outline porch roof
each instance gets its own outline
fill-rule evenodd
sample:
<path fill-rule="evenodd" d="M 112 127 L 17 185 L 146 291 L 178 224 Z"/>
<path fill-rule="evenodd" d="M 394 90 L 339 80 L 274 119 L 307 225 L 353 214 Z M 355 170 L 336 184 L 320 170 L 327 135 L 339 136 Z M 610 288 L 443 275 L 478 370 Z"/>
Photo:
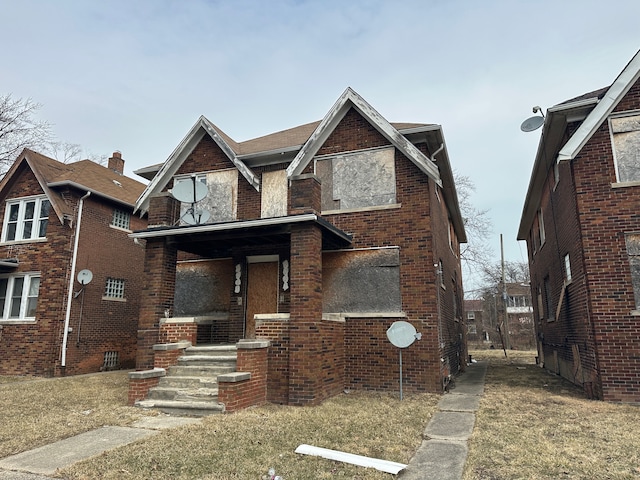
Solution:
<path fill-rule="evenodd" d="M 275 245 L 289 244 L 292 225 L 306 223 L 315 223 L 321 228 L 323 249 L 327 250 L 346 247 L 351 244 L 352 236 L 341 230 L 317 214 L 307 213 L 280 217 L 267 218 L 182 226 L 158 226 L 131 233 L 130 237 L 136 239 L 164 238 L 169 242 L 179 245 L 179 250 L 205 256 L 211 256 L 228 255 L 231 247 Z"/>

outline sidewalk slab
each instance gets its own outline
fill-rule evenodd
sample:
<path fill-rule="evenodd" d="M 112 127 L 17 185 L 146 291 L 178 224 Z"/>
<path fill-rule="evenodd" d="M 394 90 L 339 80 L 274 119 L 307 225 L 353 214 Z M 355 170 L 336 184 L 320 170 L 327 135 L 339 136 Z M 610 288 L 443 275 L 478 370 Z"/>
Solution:
<path fill-rule="evenodd" d="M 481 396 L 476 395 L 451 393 L 442 397 L 438 404 L 438 409 L 445 411 L 474 412 L 478 410 Z"/>
<path fill-rule="evenodd" d="M 466 441 L 472 433 L 475 422 L 475 414 L 466 412 L 436 412 L 433 416 L 427 426 L 424 434 L 426 438 L 434 439 L 447 440 Z"/>
<path fill-rule="evenodd" d="M 398 476 L 398 480 L 459 480 L 461 479 L 468 451 L 466 442 L 455 442 L 439 440 L 425 440 L 420 447 L 408 466 Z"/>
<path fill-rule="evenodd" d="M 0 469 L 21 471 L 45 475 L 53 475 L 57 469 L 67 467 L 77 462 L 99 454 L 103 452 L 159 433 L 158 429 L 154 430 L 125 427 L 103 427 L 41 447 L 14 455 L 0 460 Z"/>
<path fill-rule="evenodd" d="M 144 417 L 130 425 L 135 428 L 155 430 L 161 430 L 179 427 L 187 425 L 198 424 L 202 422 L 202 417 L 177 417 L 165 415 L 161 415 L 155 416 Z"/>
<path fill-rule="evenodd" d="M 53 478 L 31 473 L 11 471 L 6 471 L 0 470 L 0 480 L 57 480 Z"/>

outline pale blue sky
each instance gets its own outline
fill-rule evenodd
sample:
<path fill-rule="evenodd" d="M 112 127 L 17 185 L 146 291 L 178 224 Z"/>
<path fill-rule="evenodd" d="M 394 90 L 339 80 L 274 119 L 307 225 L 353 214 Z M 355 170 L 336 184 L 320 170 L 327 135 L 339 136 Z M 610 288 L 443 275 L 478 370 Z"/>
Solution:
<path fill-rule="evenodd" d="M 127 0 L 0 0 L 4 49 L 0 74 L 0 92 L 31 99 L 43 105 L 38 115 L 53 124 L 58 140 L 82 145 L 86 155 L 107 155 L 119 149 L 126 161 L 125 173 L 166 159 L 201 114 L 208 118 L 238 142 L 320 119 L 349 85 L 390 121 L 436 123 L 442 125 L 452 166 L 475 183 L 474 205 L 489 210 L 493 222 L 495 257 L 499 261 L 499 233 L 504 235 L 506 260 L 526 261 L 525 246 L 515 239 L 540 131 L 524 134 L 518 127 L 537 104 L 545 109 L 575 96 L 609 85 L 640 47 L 637 22 L 640 17 L 640 1 L 545 0 L 531 1 L 503 0 L 373 0 L 297 0 L 207 1 Z"/>

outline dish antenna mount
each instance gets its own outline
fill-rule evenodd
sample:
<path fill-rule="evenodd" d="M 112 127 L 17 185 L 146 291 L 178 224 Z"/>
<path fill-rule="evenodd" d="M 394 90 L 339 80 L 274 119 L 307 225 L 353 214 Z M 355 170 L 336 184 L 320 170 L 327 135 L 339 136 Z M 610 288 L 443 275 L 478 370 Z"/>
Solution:
<path fill-rule="evenodd" d="M 403 400 L 403 385 L 402 362 L 402 349 L 408 347 L 413 344 L 415 340 L 421 339 L 422 333 L 417 333 L 414 326 L 408 322 L 404 321 L 395 321 L 389 328 L 386 333 L 389 341 L 395 346 L 399 348 L 400 393 L 400 400 Z"/>
<path fill-rule="evenodd" d="M 210 213 L 206 210 L 196 208 L 196 204 L 205 198 L 208 193 L 208 189 L 205 183 L 197 180 L 195 174 L 189 178 L 176 181 L 171 191 L 172 196 L 182 203 L 186 203 L 190 205 L 180 219 L 190 225 L 196 225 L 206 223 L 210 217 Z"/>
<path fill-rule="evenodd" d="M 534 106 L 532 110 L 534 114 L 540 112 L 540 115 L 535 115 L 526 119 L 521 125 L 521 131 L 526 132 L 531 132 L 536 130 L 541 127 L 544 123 L 545 119 L 544 114 L 540 106 Z"/>

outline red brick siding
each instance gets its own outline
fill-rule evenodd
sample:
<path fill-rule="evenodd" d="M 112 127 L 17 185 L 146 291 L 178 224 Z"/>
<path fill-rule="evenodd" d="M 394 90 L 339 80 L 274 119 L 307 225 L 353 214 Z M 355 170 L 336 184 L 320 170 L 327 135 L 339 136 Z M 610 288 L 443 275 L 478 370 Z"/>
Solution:
<path fill-rule="evenodd" d="M 263 339 L 268 339 L 270 342 L 268 361 L 268 376 L 267 401 L 278 404 L 288 404 L 289 392 L 289 321 L 262 321 L 260 325 L 256 327 L 256 338 Z"/>
<path fill-rule="evenodd" d="M 225 411 L 231 413 L 251 406 L 260 405 L 266 403 L 267 394 L 267 358 L 268 348 L 248 349 L 239 348 L 237 352 L 237 372 L 251 372 L 251 379 L 244 381 L 235 383 L 231 382 L 219 382 L 219 401 L 225 405 Z"/>
<path fill-rule="evenodd" d="M 142 258 L 143 248 L 134 244 L 124 231 L 109 228 L 113 205 L 106 205 L 96 195 L 85 200 L 84 204 L 76 273 L 86 267 L 94 273 L 93 281 L 85 287 L 84 298 L 80 295 L 72 301 L 70 325 L 74 330 L 69 333 L 65 371 L 60 369 L 61 352 L 75 225 L 61 224 L 54 210 L 51 209 L 46 242 L 31 242 L 0 246 L 2 258 L 18 257 L 20 264 L 16 272 L 41 272 L 41 281 L 35 325 L 3 325 L 0 335 L 0 374 L 32 374 L 50 376 L 56 374 L 75 374 L 99 371 L 104 362 L 104 352 L 117 351 L 121 367 L 132 367 L 135 356 L 136 328 L 141 268 L 136 268 Z M 104 287 L 104 271 L 106 267 L 115 278 L 126 278 L 128 301 L 106 304 L 101 299 Z M 22 169 L 7 194 L 8 199 L 43 193 L 30 169 Z M 66 190 L 63 196 L 73 209 L 84 192 Z M 132 216 L 132 228 L 145 229 L 146 222 Z M 74 281 L 74 291 L 80 291 L 81 285 Z M 80 309 L 82 300 L 82 320 L 80 323 Z"/>

